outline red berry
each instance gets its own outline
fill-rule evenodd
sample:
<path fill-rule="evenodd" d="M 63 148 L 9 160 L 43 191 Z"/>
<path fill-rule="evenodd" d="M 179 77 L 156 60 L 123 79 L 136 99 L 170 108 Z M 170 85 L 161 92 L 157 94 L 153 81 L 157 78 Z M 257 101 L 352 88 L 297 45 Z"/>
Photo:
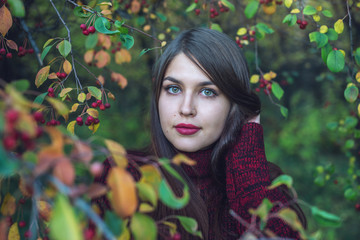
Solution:
<path fill-rule="evenodd" d="M 88 34 L 89 36 L 89 31 L 87 30 L 83 30 L 82 33 L 87 36 Z"/>
<path fill-rule="evenodd" d="M 83 121 L 82 117 L 78 117 L 77 116 L 76 121 L 79 126 L 82 126 L 83 125 Z"/>
<path fill-rule="evenodd" d="M 30 135 L 27 133 L 23 132 L 22 134 L 21 132 L 21 140 L 25 142 L 32 140 L 31 139 Z"/>
<path fill-rule="evenodd" d="M 34 49 L 32 48 L 28 49 L 27 51 L 29 54 L 33 54 L 34 53 Z"/>
<path fill-rule="evenodd" d="M 236 42 L 238 45 L 242 43 L 241 42 L 240 39 L 237 39 Z"/>
<path fill-rule="evenodd" d="M 53 120 L 50 120 L 50 125 L 52 126 L 56 126 L 57 125 L 57 121 L 55 119 L 51 119 Z"/>
<path fill-rule="evenodd" d="M 111 107 L 110 103 L 106 103 L 104 104 L 105 108 L 110 108 Z"/>
<path fill-rule="evenodd" d="M 334 181 L 335 186 L 336 185 L 338 184 L 338 180 L 336 178 Z"/>
<path fill-rule="evenodd" d="M 26 200 L 23 198 L 22 197 L 19 201 L 20 204 L 24 204 Z"/>
<path fill-rule="evenodd" d="M 116 49 L 112 49 L 111 52 L 111 53 L 115 54 L 116 53 Z"/>
<path fill-rule="evenodd" d="M 272 89 L 272 86 L 273 85 L 269 84 L 266 86 L 269 91 L 273 90 Z"/>
<path fill-rule="evenodd" d="M 337 51 L 338 49 L 334 47 L 333 50 Z"/>
<path fill-rule="evenodd" d="M 24 49 L 21 45 L 18 49 L 19 52 L 23 51 Z"/>
<path fill-rule="evenodd" d="M 0 54 L 3 55 L 7 54 L 6 53 L 6 52 L 5 48 L 1 48 L 0 50 Z"/>
<path fill-rule="evenodd" d="M 94 124 L 97 124 L 101 121 L 97 118 L 94 119 Z"/>
<path fill-rule="evenodd" d="M 172 236 L 172 240 L 181 240 L 181 235 L 179 233 L 175 233 L 173 237 Z"/>
<path fill-rule="evenodd" d="M 44 117 L 43 116 L 42 112 L 38 112 L 40 111 L 36 112 L 33 114 L 33 116 L 35 120 L 35 121 L 40 122 L 41 122 Z"/>
<path fill-rule="evenodd" d="M 195 14 L 198 15 L 200 14 L 201 10 L 199 9 L 195 9 Z"/>
<path fill-rule="evenodd" d="M 85 240 L 87 240 L 92 239 L 95 235 L 95 233 L 93 229 L 89 228 L 85 230 L 84 234 Z"/>
<path fill-rule="evenodd" d="M 250 31 L 249 32 L 250 35 L 255 35 L 257 33 L 253 30 L 252 30 Z"/>
<path fill-rule="evenodd" d="M 297 24 L 301 24 L 302 22 L 299 18 L 296 22 Z"/>
<path fill-rule="evenodd" d="M 7 53 L 6 56 L 6 58 L 11 59 L 12 57 L 12 53 Z"/>
<path fill-rule="evenodd" d="M 270 93 L 270 91 L 266 88 L 263 90 L 266 95 L 269 95 Z"/>
<path fill-rule="evenodd" d="M 94 118 L 93 117 L 89 115 L 90 116 L 88 116 L 86 121 L 89 121 L 91 124 L 94 120 Z"/>
<path fill-rule="evenodd" d="M 97 100 L 97 104 L 99 105 L 103 103 L 102 102 L 101 100 Z"/>
<path fill-rule="evenodd" d="M 198 3 L 198 0 L 194 0 L 194 3 Z"/>
<path fill-rule="evenodd" d="M 29 230 L 25 232 L 24 235 L 25 238 L 30 238 L 31 236 L 31 231 Z"/>
<path fill-rule="evenodd" d="M 355 209 L 358 211 L 360 211 L 360 204 L 358 203 L 356 204 L 355 205 Z"/>
<path fill-rule="evenodd" d="M 95 33 L 96 30 L 94 26 L 90 26 L 88 29 L 89 33 Z"/>
<path fill-rule="evenodd" d="M 54 89 L 51 87 L 49 88 L 48 89 L 48 93 L 54 93 Z"/>
<path fill-rule="evenodd" d="M 210 11 L 210 13 L 214 13 L 216 11 L 215 8 L 211 8 Z"/>
<path fill-rule="evenodd" d="M 92 108 L 96 108 L 98 106 L 97 102 L 94 102 L 91 104 Z"/>
<path fill-rule="evenodd" d="M 242 38 L 243 40 L 247 40 L 248 38 L 248 36 L 243 36 Z"/>
<path fill-rule="evenodd" d="M 61 75 L 61 73 L 59 72 L 57 72 L 56 75 L 59 79 Z"/>
<path fill-rule="evenodd" d="M 63 73 L 60 73 L 60 78 L 62 78 L 62 79 L 66 78 L 67 74 L 65 72 L 61 72 Z"/>
<path fill-rule="evenodd" d="M 300 24 L 299 28 L 300 26 L 300 29 L 305 29 L 306 27 L 306 25 Z"/>
<path fill-rule="evenodd" d="M 210 15 L 210 18 L 215 18 L 215 16 L 212 12 Z"/>
<path fill-rule="evenodd" d="M 25 227 L 26 226 L 26 222 L 24 221 L 20 221 L 19 223 L 19 227 Z"/>
<path fill-rule="evenodd" d="M 87 126 L 89 126 L 93 123 L 87 120 L 85 122 L 86 127 Z"/>
<path fill-rule="evenodd" d="M 255 38 L 254 37 L 250 37 L 250 42 L 254 42 L 255 40 Z"/>
<path fill-rule="evenodd" d="M 12 109 L 8 110 L 5 114 L 5 118 L 7 122 L 12 123 L 17 121 L 19 116 L 19 114 L 16 110 Z"/>
<path fill-rule="evenodd" d="M 106 109 L 104 105 L 105 104 L 100 104 L 99 109 L 103 111 Z"/>
<path fill-rule="evenodd" d="M 5 149 L 6 150 L 10 151 L 14 149 L 16 146 L 16 140 L 14 136 L 8 136 L 4 138 L 3 141 L 3 145 Z"/>
<path fill-rule="evenodd" d="M 117 45 L 119 47 L 121 47 L 122 43 L 120 42 L 118 42 Z"/>
<path fill-rule="evenodd" d="M 265 2 L 265 0 L 260 0 L 260 4 L 264 4 Z"/>
<path fill-rule="evenodd" d="M 306 20 L 304 20 L 300 23 L 305 26 L 309 24 L 308 23 Z"/>
<path fill-rule="evenodd" d="M 220 10 L 220 12 L 225 12 L 226 11 L 225 8 L 221 7 Z"/>
<path fill-rule="evenodd" d="M 280 1 L 276 1 L 277 6 L 278 5 L 280 5 L 284 2 Z"/>
<path fill-rule="evenodd" d="M 260 92 L 260 88 L 256 88 L 255 90 L 256 92 Z"/>
<path fill-rule="evenodd" d="M 243 48 L 243 45 L 242 44 L 238 44 L 239 47 L 242 48 Z"/>
<path fill-rule="evenodd" d="M 55 94 L 53 93 L 48 93 L 48 97 L 52 97 L 51 98 L 55 97 Z"/>
<path fill-rule="evenodd" d="M 86 24 L 81 24 L 80 27 L 81 30 L 86 30 L 87 27 Z"/>
<path fill-rule="evenodd" d="M 216 10 L 214 13 L 215 17 L 219 15 L 219 14 Z"/>

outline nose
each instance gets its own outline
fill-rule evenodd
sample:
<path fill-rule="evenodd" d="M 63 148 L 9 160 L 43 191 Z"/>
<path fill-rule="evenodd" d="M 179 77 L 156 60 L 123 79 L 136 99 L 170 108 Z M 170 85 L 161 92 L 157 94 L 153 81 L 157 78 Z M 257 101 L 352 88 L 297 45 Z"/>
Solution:
<path fill-rule="evenodd" d="M 180 115 L 185 116 L 195 116 L 197 112 L 196 109 L 196 105 L 195 100 L 191 94 L 185 94 L 183 98 L 179 109 Z"/>

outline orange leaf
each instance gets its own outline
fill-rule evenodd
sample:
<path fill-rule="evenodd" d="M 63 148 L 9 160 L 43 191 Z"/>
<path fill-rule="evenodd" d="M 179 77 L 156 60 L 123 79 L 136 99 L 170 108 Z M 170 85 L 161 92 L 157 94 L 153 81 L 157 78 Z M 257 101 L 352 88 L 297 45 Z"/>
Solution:
<path fill-rule="evenodd" d="M 48 75 L 48 79 L 57 79 L 58 78 L 56 74 L 56 73 L 53 72 Z"/>
<path fill-rule="evenodd" d="M 124 168 L 127 166 L 128 162 L 128 161 L 125 156 L 126 156 L 126 151 L 124 147 L 118 143 L 114 141 L 107 139 L 105 141 L 106 148 L 107 147 L 111 154 L 115 162 L 119 167 Z"/>
<path fill-rule="evenodd" d="M 11 14 L 9 10 L 4 6 L 1 8 L 0 9 L 0 33 L 4 36 L 5 36 L 10 28 L 11 28 L 12 24 L 13 23 Z"/>
<path fill-rule="evenodd" d="M 16 201 L 14 197 L 9 193 L 7 193 L 4 198 L 2 202 L 1 209 L 1 214 L 4 216 L 10 216 L 14 214 L 16 210 Z"/>
<path fill-rule="evenodd" d="M 267 4 L 263 4 L 263 6 L 262 7 L 265 14 L 270 15 L 274 14 L 276 11 L 276 5 L 275 1 L 273 1 Z"/>
<path fill-rule="evenodd" d="M 138 200 L 136 194 L 136 188 L 134 180 L 131 174 L 126 171 L 126 170 L 119 167 L 113 167 L 110 172 L 107 178 L 107 183 L 110 188 L 112 192 L 110 202 L 115 212 L 120 216 L 124 218 L 131 216 L 136 210 L 138 204 Z"/>
<path fill-rule="evenodd" d="M 122 74 L 113 72 L 111 74 L 111 80 L 118 83 L 118 84 L 123 90 L 127 85 L 128 84 L 127 80 Z"/>
<path fill-rule="evenodd" d="M 99 75 L 98 78 L 97 78 L 99 82 L 103 85 L 105 84 L 105 78 L 101 75 Z"/>
<path fill-rule="evenodd" d="M 179 165 L 182 163 L 186 164 L 187 165 L 193 166 L 196 165 L 196 161 L 192 160 L 185 155 L 183 154 L 177 154 L 177 155 L 173 157 L 172 161 L 174 164 Z"/>
<path fill-rule="evenodd" d="M 96 65 L 98 68 L 102 68 L 109 64 L 111 60 L 111 58 L 109 54 L 105 51 L 103 50 L 98 51 L 95 55 Z"/>
<path fill-rule="evenodd" d="M 92 96 L 91 93 L 87 93 L 86 96 L 86 100 L 90 100 Z"/>
<path fill-rule="evenodd" d="M 37 176 L 42 174 L 49 170 L 56 162 L 61 160 L 64 156 L 62 149 L 60 149 L 54 146 L 49 146 L 47 147 L 43 147 L 38 154 L 38 162 L 34 170 L 34 174 Z"/>
<path fill-rule="evenodd" d="M 90 64 L 93 60 L 95 51 L 93 50 L 88 50 L 84 55 L 84 61 L 88 64 Z"/>
<path fill-rule="evenodd" d="M 110 92 L 108 92 L 108 97 L 113 100 L 115 100 L 115 96 Z"/>
<path fill-rule="evenodd" d="M 7 40 L 6 43 L 8 47 L 14 50 L 18 51 L 18 47 L 16 43 L 15 42 L 11 40 Z"/>
<path fill-rule="evenodd" d="M 93 153 L 91 147 L 87 144 L 81 141 L 76 141 L 74 145 L 74 148 L 71 154 L 71 158 L 73 158 L 78 159 L 84 163 L 89 164 L 93 157 Z"/>
<path fill-rule="evenodd" d="M 137 0 L 133 0 L 131 3 L 131 12 L 136 14 L 140 11 L 141 7 L 141 5 Z"/>
<path fill-rule="evenodd" d="M 67 60 L 65 60 L 63 64 L 63 68 L 65 73 L 67 73 L 67 75 L 70 74 L 71 70 L 72 72 L 72 67 L 71 63 Z"/>
<path fill-rule="evenodd" d="M 38 71 L 37 76 L 36 74 L 35 84 L 38 89 L 45 81 L 48 77 L 50 69 L 50 66 L 46 66 L 44 67 Z"/>
<path fill-rule="evenodd" d="M 57 162 L 54 168 L 53 173 L 55 177 L 56 177 L 62 182 L 66 185 L 70 186 L 74 183 L 75 177 L 75 170 L 72 164 L 69 159 L 65 158 L 63 158 L 63 160 Z"/>
<path fill-rule="evenodd" d="M 39 213 L 40 217 L 46 221 L 50 221 L 49 220 L 51 216 L 51 205 L 47 202 L 42 200 L 38 200 L 40 201 L 37 201 L 37 206 Z"/>
<path fill-rule="evenodd" d="M 124 62 L 131 62 L 131 58 L 132 59 L 131 55 L 129 51 L 125 49 L 121 49 L 121 50 L 116 52 L 115 55 L 115 62 L 118 64 L 122 64 Z"/>

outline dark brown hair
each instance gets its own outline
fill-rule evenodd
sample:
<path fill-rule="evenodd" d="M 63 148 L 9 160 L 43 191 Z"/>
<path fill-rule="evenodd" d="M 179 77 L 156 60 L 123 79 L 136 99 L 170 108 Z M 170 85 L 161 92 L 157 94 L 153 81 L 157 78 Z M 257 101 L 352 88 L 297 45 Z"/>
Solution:
<path fill-rule="evenodd" d="M 153 86 L 152 91 L 153 95 L 151 103 L 151 119 L 152 151 L 156 156 L 161 157 L 171 158 L 178 152 L 167 139 L 162 131 L 159 116 L 158 103 L 164 77 L 167 68 L 171 62 L 178 54 L 183 53 L 206 74 L 211 81 L 216 85 L 231 102 L 231 108 L 226 121 L 225 126 L 219 139 L 214 145 L 211 160 L 213 176 L 218 184 L 219 189 L 225 190 L 225 164 L 223 160 L 228 149 L 233 145 L 242 126 L 247 120 L 260 114 L 261 105 L 259 97 L 251 91 L 249 80 L 249 71 L 244 57 L 240 49 L 234 41 L 224 34 L 214 30 L 202 28 L 198 28 L 182 32 L 176 39 L 169 44 L 155 66 L 153 73 Z M 207 239 L 208 223 L 206 207 L 198 192 L 184 172 L 179 166 L 177 169 L 188 182 L 191 190 L 191 199 L 190 203 L 184 210 L 183 214 L 188 216 L 191 215 L 198 221 L 200 230 L 204 232 L 204 239 Z M 182 189 L 177 182 L 172 185 L 175 189 Z M 220 239 L 220 230 L 217 228 L 217 239 Z M 227 196 L 223 191 L 223 200 Z"/>

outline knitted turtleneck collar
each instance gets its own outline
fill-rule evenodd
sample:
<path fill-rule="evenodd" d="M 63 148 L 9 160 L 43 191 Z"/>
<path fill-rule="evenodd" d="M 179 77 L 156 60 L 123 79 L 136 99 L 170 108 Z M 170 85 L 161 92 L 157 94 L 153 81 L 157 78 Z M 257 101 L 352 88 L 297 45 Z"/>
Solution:
<path fill-rule="evenodd" d="M 209 148 L 204 150 L 200 150 L 196 152 L 181 152 L 184 154 L 188 157 L 193 160 L 197 163 L 195 166 L 191 166 L 183 164 L 182 167 L 188 176 L 192 178 L 202 178 L 206 177 L 211 176 L 212 173 L 211 168 L 211 160 L 212 148 Z"/>

